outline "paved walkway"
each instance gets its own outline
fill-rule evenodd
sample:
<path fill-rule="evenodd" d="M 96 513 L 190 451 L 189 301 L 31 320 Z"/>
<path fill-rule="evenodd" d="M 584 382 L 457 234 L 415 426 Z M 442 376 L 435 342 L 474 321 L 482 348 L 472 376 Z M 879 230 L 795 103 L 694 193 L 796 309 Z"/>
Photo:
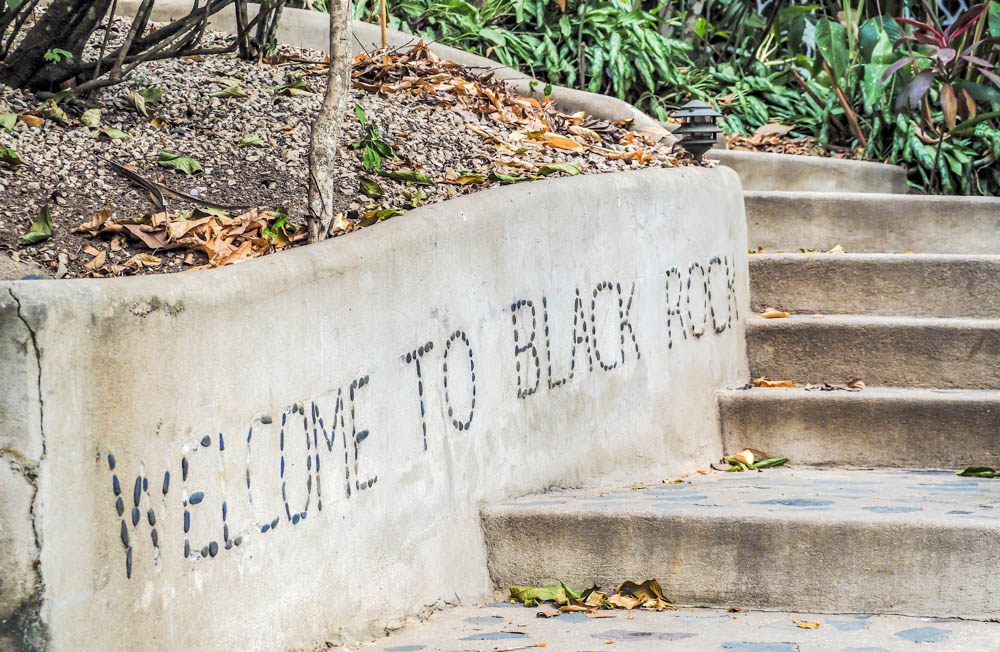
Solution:
<path fill-rule="evenodd" d="M 583 614 L 566 614 L 552 618 L 535 617 L 538 610 L 505 602 L 482 607 L 459 607 L 439 612 L 423 623 L 411 625 L 377 642 L 350 649 L 390 652 L 486 652 L 543 649 L 547 652 L 586 652 L 675 650 L 753 652 L 814 652 L 977 651 L 1000 650 L 1000 624 L 946 619 L 861 615 L 798 614 L 758 611 L 733 613 L 715 609 L 682 609 L 675 612 L 614 611 L 611 618 L 590 618 Z M 807 630 L 797 625 L 818 623 L 819 627 Z"/>

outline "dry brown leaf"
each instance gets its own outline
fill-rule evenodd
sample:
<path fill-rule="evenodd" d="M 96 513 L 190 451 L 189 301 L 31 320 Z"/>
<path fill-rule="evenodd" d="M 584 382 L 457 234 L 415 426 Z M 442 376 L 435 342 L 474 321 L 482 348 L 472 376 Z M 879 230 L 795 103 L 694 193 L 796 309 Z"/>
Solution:
<path fill-rule="evenodd" d="M 731 606 L 729 607 L 728 607 L 727 611 L 732 613 L 741 612 L 745 611 L 745 609 L 741 607 L 735 606 Z"/>
<path fill-rule="evenodd" d="M 575 612 L 590 612 L 594 611 L 600 607 L 583 604 L 568 604 L 560 607 L 559 610 L 564 613 Z"/>
<path fill-rule="evenodd" d="M 87 222 L 69 230 L 74 233 L 85 232 L 90 232 L 91 235 L 96 235 L 103 224 L 113 216 L 113 209 L 110 207 L 106 207 L 96 214 Z"/>
<path fill-rule="evenodd" d="M 825 253 L 834 254 L 839 254 L 846 253 L 842 246 L 839 244 L 834 247 Z"/>
<path fill-rule="evenodd" d="M 847 382 L 845 386 L 847 390 L 854 391 L 860 391 L 866 388 L 865 382 L 860 378 L 853 378 Z"/>
<path fill-rule="evenodd" d="M 98 251 L 90 261 L 84 264 L 85 269 L 92 271 L 102 268 L 106 264 L 107 252 L 105 251 Z"/>
<path fill-rule="evenodd" d="M 748 449 L 743 449 L 735 454 L 724 458 L 725 460 L 730 462 L 739 463 L 747 467 L 749 467 L 753 465 L 755 458 L 754 453 Z"/>
<path fill-rule="evenodd" d="M 818 622 L 811 622 L 807 623 L 797 623 L 797 627 L 805 629 L 815 629 L 819 628 L 821 624 Z"/>
<path fill-rule="evenodd" d="M 536 617 L 543 618 L 550 618 L 559 616 L 562 612 L 558 609 L 546 608 L 536 612 Z"/>
<path fill-rule="evenodd" d="M 599 143 L 603 141 L 600 135 L 594 130 L 578 125 L 570 125 L 568 129 L 570 133 L 584 138 L 593 142 Z"/>
<path fill-rule="evenodd" d="M 640 606 L 647 600 L 644 598 L 639 598 L 627 595 L 617 593 L 608 598 L 608 602 L 618 607 L 625 608 L 627 611 Z"/>
<path fill-rule="evenodd" d="M 44 123 L 44 119 L 40 117 L 27 114 L 23 114 L 19 116 L 19 120 L 30 127 L 41 128 Z"/>
<path fill-rule="evenodd" d="M 699 474 L 703 475 L 707 475 L 709 472 L 709 471 L 702 469 L 698 469 L 695 471 Z"/>
<path fill-rule="evenodd" d="M 767 123 L 757 128 L 753 135 L 758 137 L 771 136 L 783 136 L 790 132 L 795 127 L 774 123 Z"/>
<path fill-rule="evenodd" d="M 594 612 L 587 613 L 586 617 L 591 618 L 614 618 L 617 616 L 613 613 L 610 613 L 606 611 L 596 611 Z"/>
<path fill-rule="evenodd" d="M 146 267 L 153 267 L 158 266 L 162 263 L 161 259 L 147 253 L 139 253 L 130 258 L 124 265 L 126 268 L 134 266 L 138 269 Z"/>
<path fill-rule="evenodd" d="M 577 152 L 581 152 L 585 151 L 584 146 L 575 140 L 550 133 L 546 133 L 544 136 L 544 142 L 547 146 L 567 151 Z"/>
<path fill-rule="evenodd" d="M 789 318 L 789 313 L 774 308 L 770 308 L 763 313 L 762 312 L 760 316 L 765 319 L 785 318 Z"/>
<path fill-rule="evenodd" d="M 760 377 L 753 380 L 753 385 L 757 387 L 775 388 L 776 387 L 797 387 L 794 382 L 786 380 L 771 380 L 764 377 Z"/>
<path fill-rule="evenodd" d="M 83 253 L 85 253 L 91 256 L 97 256 L 101 251 L 90 245 L 85 245 L 82 249 Z"/>

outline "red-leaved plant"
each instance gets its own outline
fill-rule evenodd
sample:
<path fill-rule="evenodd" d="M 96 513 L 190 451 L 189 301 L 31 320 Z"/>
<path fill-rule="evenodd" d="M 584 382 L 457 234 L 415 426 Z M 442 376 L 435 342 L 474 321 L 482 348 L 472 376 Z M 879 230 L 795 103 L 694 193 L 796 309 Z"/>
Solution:
<path fill-rule="evenodd" d="M 905 18 L 896 18 L 898 22 L 913 26 L 916 30 L 911 34 L 905 35 L 896 41 L 896 46 L 905 41 L 911 41 L 927 47 L 928 51 L 908 55 L 893 63 L 884 73 L 881 80 L 884 84 L 890 77 L 918 59 L 928 59 L 931 65 L 918 72 L 902 91 L 896 100 L 896 110 L 921 108 L 925 122 L 932 127 L 929 102 L 921 102 L 936 80 L 942 81 L 939 98 L 945 125 L 948 130 L 954 129 L 957 119 L 968 120 L 976 116 L 976 102 L 968 87 L 962 86 L 955 88 L 954 81 L 970 67 L 1000 88 L 1000 77 L 992 71 L 993 64 L 974 54 L 981 45 L 994 43 L 993 39 L 976 40 L 959 54 L 954 46 L 959 38 L 977 23 L 985 13 L 988 3 L 980 3 L 967 10 L 955 22 L 942 32 L 927 23 Z"/>

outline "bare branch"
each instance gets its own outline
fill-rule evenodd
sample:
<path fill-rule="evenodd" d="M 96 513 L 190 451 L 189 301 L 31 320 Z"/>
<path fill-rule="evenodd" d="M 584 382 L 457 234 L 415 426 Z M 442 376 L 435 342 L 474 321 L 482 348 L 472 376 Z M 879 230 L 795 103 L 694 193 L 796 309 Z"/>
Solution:
<path fill-rule="evenodd" d="M 350 81 L 351 59 L 349 45 L 350 23 L 350 0 L 337 0 L 337 4 L 330 6 L 330 33 L 328 85 L 322 106 L 312 128 L 309 163 L 309 206 L 308 225 L 310 242 L 320 241 L 328 237 L 334 217 L 334 205 L 335 187 L 331 171 L 339 153 L 339 140 L 351 86 Z"/>

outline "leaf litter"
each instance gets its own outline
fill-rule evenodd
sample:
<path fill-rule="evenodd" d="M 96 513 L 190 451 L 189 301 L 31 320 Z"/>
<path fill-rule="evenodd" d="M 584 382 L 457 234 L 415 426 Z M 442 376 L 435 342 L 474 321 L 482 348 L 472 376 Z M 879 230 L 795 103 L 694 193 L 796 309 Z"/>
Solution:
<path fill-rule="evenodd" d="M 628 611 L 638 608 L 657 611 L 677 609 L 664 595 L 659 583 L 656 579 L 648 579 L 642 582 L 626 581 L 621 583 L 611 592 L 602 592 L 597 584 L 581 592 L 574 591 L 564 583 L 540 587 L 516 586 L 509 587 L 512 602 L 521 603 L 528 607 L 543 606 L 541 610 L 536 613 L 537 617 L 548 618 L 555 617 L 563 613 L 584 613 L 591 618 L 614 617 L 606 611 L 617 609 L 624 609 Z"/>
<path fill-rule="evenodd" d="M 224 265 L 300 244 L 305 208 L 305 155 L 310 119 L 322 97 L 327 66 L 319 53 L 283 47 L 265 66 L 221 56 L 148 63 L 146 88 L 110 88 L 100 110 L 82 112 L 34 99 L 30 93 L 0 88 L 0 128 L 13 133 L 13 145 L 26 144 L 30 159 L 11 148 L 7 166 L 0 165 L 0 199 L 19 208 L 18 214 L 0 219 L 0 251 L 55 268 L 56 253 L 70 261 L 69 276 L 99 276 L 170 271 Z M 337 178 L 343 188 L 332 234 L 350 233 L 416 207 L 485 188 L 552 176 L 695 164 L 686 154 L 631 130 L 630 122 L 612 122 L 558 110 L 549 98 L 522 97 L 488 71 L 475 70 L 438 58 L 421 42 L 412 48 L 359 55 L 353 62 L 354 102 L 361 101 L 385 134 L 382 169 L 364 176 L 360 152 L 349 152 L 360 126 L 347 116 Z M 51 246 L 31 247 L 16 241 L 48 195 L 35 191 L 54 184 Z M 217 202 L 244 201 L 252 205 L 200 223 L 183 236 L 163 237 L 181 229 L 182 215 L 208 196 Z M 79 241 L 69 230 L 113 203 L 119 213 L 92 236 L 102 241 Z M 111 166 L 132 167 L 134 175 L 128 179 L 140 192 L 123 193 L 106 182 L 101 157 Z M 278 221 L 265 215 L 280 202 L 286 204 L 288 237 L 270 238 L 263 234 Z M 257 166 L 259 178 L 233 176 L 234 169 Z M 206 32 L 206 44 L 227 42 L 227 35 Z M 104 264 L 84 252 L 86 245 L 104 252 Z M 96 145 L 88 147 L 74 135 L 80 130 Z M 121 235 L 117 248 L 107 247 L 108 238 Z M 450 121 L 456 131 L 435 131 Z M 54 136 L 58 147 L 40 145 Z M 249 106 L 260 113 L 247 120 Z"/>

